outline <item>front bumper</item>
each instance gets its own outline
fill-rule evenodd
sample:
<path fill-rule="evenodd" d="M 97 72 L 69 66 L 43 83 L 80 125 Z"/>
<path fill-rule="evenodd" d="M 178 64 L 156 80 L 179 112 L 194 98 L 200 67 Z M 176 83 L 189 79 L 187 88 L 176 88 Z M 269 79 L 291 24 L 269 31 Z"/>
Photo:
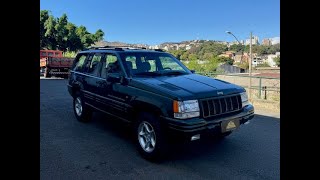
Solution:
<path fill-rule="evenodd" d="M 195 134 L 212 133 L 221 133 L 221 122 L 225 121 L 234 120 L 238 119 L 240 124 L 240 125 L 245 123 L 250 120 L 254 117 L 254 107 L 250 104 L 246 106 L 241 110 L 242 111 L 235 113 L 237 114 L 226 115 L 222 117 L 214 117 L 211 119 L 195 118 L 184 120 L 180 120 L 172 118 L 164 117 L 162 117 L 162 118 L 166 124 L 166 126 L 170 132 L 172 132 L 178 135 L 179 134 L 184 134 L 188 136 L 191 136 Z"/>

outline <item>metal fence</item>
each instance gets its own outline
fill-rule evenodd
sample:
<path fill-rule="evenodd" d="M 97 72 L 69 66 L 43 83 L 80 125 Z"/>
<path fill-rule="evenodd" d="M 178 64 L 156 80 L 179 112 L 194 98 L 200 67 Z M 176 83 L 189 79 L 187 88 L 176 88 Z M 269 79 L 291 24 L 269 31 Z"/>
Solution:
<path fill-rule="evenodd" d="M 238 74 L 226 74 L 207 72 L 197 72 L 197 74 L 205 75 L 206 76 L 211 77 L 233 83 L 243 87 L 246 88 L 246 89 L 248 93 L 250 79 L 251 77 L 251 95 L 250 97 L 254 99 L 262 99 L 276 101 L 280 101 L 280 78 L 269 77 L 257 76 L 251 76 L 243 74 L 244 73 Z"/>

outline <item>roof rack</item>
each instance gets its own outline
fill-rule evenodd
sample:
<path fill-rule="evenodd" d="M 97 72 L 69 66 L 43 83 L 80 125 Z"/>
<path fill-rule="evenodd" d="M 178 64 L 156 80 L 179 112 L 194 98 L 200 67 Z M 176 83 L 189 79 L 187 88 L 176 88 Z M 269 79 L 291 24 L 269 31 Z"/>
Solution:
<path fill-rule="evenodd" d="M 115 50 L 122 51 L 126 49 L 131 50 L 138 50 L 143 49 L 147 50 L 147 49 L 146 47 L 130 46 L 97 46 L 95 47 L 90 47 L 86 50 L 100 50 L 98 49 L 102 50 L 106 50 L 110 49 L 111 50 Z M 148 49 L 149 50 L 157 51 L 160 52 L 164 52 L 164 50 L 162 49 Z"/>
<path fill-rule="evenodd" d="M 98 46 L 96 47 L 89 47 L 89 49 L 113 49 L 117 50 L 130 49 L 147 49 L 144 47 L 128 46 Z"/>
<path fill-rule="evenodd" d="M 164 52 L 164 50 L 162 49 L 154 49 L 154 51 Z"/>

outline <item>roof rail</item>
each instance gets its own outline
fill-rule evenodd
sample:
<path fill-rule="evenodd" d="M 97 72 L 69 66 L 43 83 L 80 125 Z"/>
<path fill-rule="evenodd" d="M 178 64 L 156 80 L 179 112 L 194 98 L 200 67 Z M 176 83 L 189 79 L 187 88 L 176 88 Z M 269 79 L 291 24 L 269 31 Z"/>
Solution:
<path fill-rule="evenodd" d="M 164 50 L 160 49 L 154 49 L 154 51 L 164 52 Z"/>
<path fill-rule="evenodd" d="M 129 46 L 98 46 L 96 47 L 89 47 L 89 49 L 112 49 L 116 50 L 131 49 L 146 49 L 145 47 Z"/>

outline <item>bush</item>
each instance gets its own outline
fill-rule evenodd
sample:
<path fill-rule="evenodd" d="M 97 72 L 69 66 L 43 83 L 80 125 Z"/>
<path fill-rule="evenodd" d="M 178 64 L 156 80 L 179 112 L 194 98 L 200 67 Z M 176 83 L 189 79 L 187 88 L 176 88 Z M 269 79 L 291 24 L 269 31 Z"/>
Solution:
<path fill-rule="evenodd" d="M 63 53 L 63 55 L 64 57 L 75 58 L 77 53 L 78 52 L 71 51 L 67 51 Z"/>
<path fill-rule="evenodd" d="M 270 65 L 266 62 L 265 62 L 261 64 L 257 64 L 256 68 L 257 67 L 270 67 Z"/>

